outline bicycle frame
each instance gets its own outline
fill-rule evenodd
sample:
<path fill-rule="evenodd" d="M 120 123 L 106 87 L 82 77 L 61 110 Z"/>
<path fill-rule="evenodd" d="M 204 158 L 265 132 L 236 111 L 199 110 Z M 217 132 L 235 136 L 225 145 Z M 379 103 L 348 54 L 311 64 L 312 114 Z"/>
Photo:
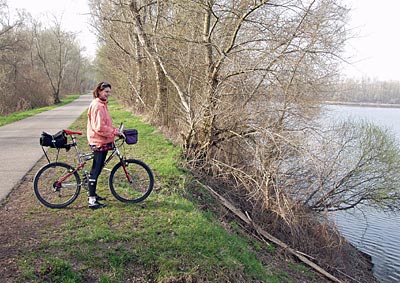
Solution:
<path fill-rule="evenodd" d="M 77 145 L 76 138 L 73 134 L 82 134 L 79 132 L 66 131 L 67 134 L 71 136 L 72 142 L 70 146 L 74 147 L 77 156 L 80 163 L 74 169 L 64 176 L 57 181 L 54 185 L 55 188 L 68 187 L 62 185 L 64 181 L 76 172 L 81 170 L 85 180 L 84 184 L 86 185 L 89 178 L 89 174 L 84 168 L 88 160 L 93 159 L 93 152 L 82 154 L 79 149 Z M 111 154 L 107 158 L 103 164 L 102 169 L 116 156 L 118 156 L 119 160 L 122 161 L 125 159 L 119 150 L 118 146 L 116 142 L 114 142 L 114 147 Z M 126 166 L 123 162 L 122 166 L 128 181 L 131 185 L 132 180 L 126 168 Z"/>

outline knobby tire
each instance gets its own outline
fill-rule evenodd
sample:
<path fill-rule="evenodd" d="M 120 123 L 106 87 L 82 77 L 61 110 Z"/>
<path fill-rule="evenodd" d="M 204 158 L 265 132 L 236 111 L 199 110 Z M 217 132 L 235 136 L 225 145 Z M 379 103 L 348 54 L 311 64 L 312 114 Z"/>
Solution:
<path fill-rule="evenodd" d="M 153 189 L 154 183 L 154 177 L 152 172 L 148 165 L 143 162 L 139 160 L 131 159 L 127 159 L 116 164 L 110 173 L 109 182 L 110 189 L 115 198 L 122 202 L 136 203 L 140 202 L 144 200 L 149 196 Z M 129 182 L 124 169 L 124 165 L 131 179 L 131 182 Z"/>
<path fill-rule="evenodd" d="M 55 188 L 54 184 L 61 178 L 75 169 L 66 163 L 58 162 L 52 162 L 42 167 L 37 173 L 34 178 L 34 192 L 39 201 L 44 205 L 51 208 L 63 208 L 75 201 L 79 194 L 81 186 L 81 182 L 79 174 L 75 172 L 64 181 L 61 188 Z"/>

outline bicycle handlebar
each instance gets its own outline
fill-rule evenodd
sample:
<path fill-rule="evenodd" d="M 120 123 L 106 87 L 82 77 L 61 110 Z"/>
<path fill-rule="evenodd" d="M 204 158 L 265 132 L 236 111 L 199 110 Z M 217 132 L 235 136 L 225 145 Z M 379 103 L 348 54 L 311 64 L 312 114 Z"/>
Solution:
<path fill-rule="evenodd" d="M 82 132 L 80 131 L 73 131 L 66 129 L 64 129 L 64 131 L 67 135 L 71 135 L 75 134 L 78 135 L 82 135 Z M 121 121 L 121 123 L 119 128 L 119 132 L 122 133 L 123 133 L 124 125 Z"/>

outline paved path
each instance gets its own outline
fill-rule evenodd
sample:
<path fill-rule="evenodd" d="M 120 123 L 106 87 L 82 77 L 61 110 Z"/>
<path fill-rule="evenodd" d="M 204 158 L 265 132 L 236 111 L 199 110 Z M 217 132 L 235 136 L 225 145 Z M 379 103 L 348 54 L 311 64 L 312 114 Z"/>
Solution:
<path fill-rule="evenodd" d="M 28 118 L 0 127 L 0 201 L 6 197 L 25 175 L 37 162 L 43 156 L 43 152 L 39 144 L 39 137 L 43 131 L 53 134 L 62 129 L 67 129 L 88 107 L 92 98 L 92 94 L 87 94 L 68 104 L 49 111 L 44 112 Z"/>

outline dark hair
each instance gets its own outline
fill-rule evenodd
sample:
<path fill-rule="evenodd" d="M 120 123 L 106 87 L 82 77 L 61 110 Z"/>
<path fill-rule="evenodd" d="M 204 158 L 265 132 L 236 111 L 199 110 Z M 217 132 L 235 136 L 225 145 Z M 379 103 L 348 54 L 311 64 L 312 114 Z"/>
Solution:
<path fill-rule="evenodd" d="M 108 87 L 111 89 L 111 84 L 107 82 L 102 82 L 98 83 L 93 91 L 93 97 L 96 98 L 99 96 L 99 91 L 101 91 Z"/>

